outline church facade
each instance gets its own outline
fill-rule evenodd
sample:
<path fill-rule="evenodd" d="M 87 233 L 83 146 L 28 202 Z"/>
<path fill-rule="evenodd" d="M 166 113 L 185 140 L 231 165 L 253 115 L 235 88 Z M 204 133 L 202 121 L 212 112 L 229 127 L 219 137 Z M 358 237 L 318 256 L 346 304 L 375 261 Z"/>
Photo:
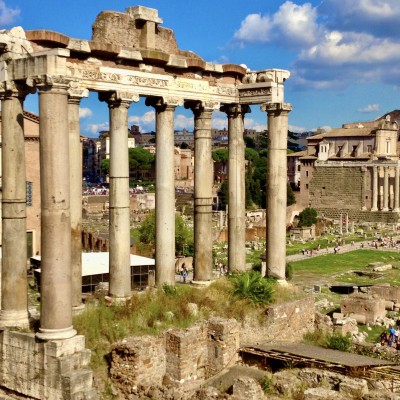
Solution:
<path fill-rule="evenodd" d="M 333 129 L 329 132 L 321 131 L 308 138 L 307 149 L 298 153 L 291 154 L 289 165 L 296 165 L 300 176 L 300 190 L 299 201 L 302 206 L 315 208 L 321 216 L 335 219 L 340 218 L 340 214 L 347 214 L 350 219 L 356 222 L 398 222 L 400 207 L 400 175 L 399 144 L 398 140 L 400 111 L 393 111 L 374 121 L 361 123 L 345 124 L 341 128 Z"/>

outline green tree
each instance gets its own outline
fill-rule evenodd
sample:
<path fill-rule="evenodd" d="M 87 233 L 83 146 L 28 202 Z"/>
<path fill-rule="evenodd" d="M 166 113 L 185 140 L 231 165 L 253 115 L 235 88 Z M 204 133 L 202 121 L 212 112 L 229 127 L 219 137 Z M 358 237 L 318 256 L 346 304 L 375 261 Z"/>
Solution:
<path fill-rule="evenodd" d="M 317 212 L 315 209 L 308 207 L 299 213 L 299 226 L 302 227 L 307 227 L 312 225 L 316 223 L 317 221 Z"/>
<path fill-rule="evenodd" d="M 224 210 L 225 210 L 226 206 L 228 203 L 229 194 L 228 181 L 226 180 L 224 181 L 223 181 L 218 192 L 219 204 L 219 209 Z"/>
<path fill-rule="evenodd" d="M 215 162 L 227 163 L 229 158 L 229 156 L 228 149 L 224 148 L 223 149 L 219 149 L 212 152 L 212 157 Z"/>
<path fill-rule="evenodd" d="M 249 148 L 256 149 L 256 143 L 254 139 L 248 136 L 244 136 L 244 140 L 246 148 Z"/>
<path fill-rule="evenodd" d="M 129 148 L 129 164 L 130 168 L 138 170 L 147 170 L 151 169 L 154 162 L 155 156 L 149 151 L 141 147 L 136 147 L 134 148 Z"/>
<path fill-rule="evenodd" d="M 175 219 L 175 241 L 176 253 L 181 255 L 188 256 L 193 255 L 194 250 L 193 237 L 193 231 L 187 227 L 182 217 L 176 214 Z M 155 245 L 156 239 L 156 221 L 155 212 L 153 211 L 145 218 L 138 230 L 139 232 L 139 239 L 142 243 Z"/>
<path fill-rule="evenodd" d="M 290 184 L 288 182 L 287 187 L 287 206 L 288 206 L 292 205 L 296 203 L 296 199 L 294 193 Z"/>
<path fill-rule="evenodd" d="M 105 175 L 109 175 L 109 170 L 110 160 L 108 159 L 103 159 L 101 162 L 100 166 L 102 174 Z"/>

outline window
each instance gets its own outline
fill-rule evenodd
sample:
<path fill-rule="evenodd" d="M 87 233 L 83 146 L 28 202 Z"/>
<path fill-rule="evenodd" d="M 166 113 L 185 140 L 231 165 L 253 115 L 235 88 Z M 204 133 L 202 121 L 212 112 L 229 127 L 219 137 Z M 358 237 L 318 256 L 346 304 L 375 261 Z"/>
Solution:
<path fill-rule="evenodd" d="M 297 170 L 299 173 L 300 169 L 300 165 L 297 166 Z"/>
<path fill-rule="evenodd" d="M 308 178 L 309 174 L 309 171 L 306 171 L 306 175 Z"/>

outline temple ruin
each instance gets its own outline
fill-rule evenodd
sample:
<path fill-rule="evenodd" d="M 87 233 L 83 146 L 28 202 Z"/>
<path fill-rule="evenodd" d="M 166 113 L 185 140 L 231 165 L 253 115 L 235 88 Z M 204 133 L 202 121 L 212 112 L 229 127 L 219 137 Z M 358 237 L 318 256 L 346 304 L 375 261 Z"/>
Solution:
<path fill-rule="evenodd" d="M 127 143 L 129 107 L 143 97 L 156 114 L 156 285 L 175 284 L 174 216 L 175 212 L 174 167 L 174 110 L 180 105 L 192 110 L 194 116 L 195 160 L 194 232 L 195 236 L 194 281 L 202 283 L 212 280 L 211 208 L 212 204 L 211 116 L 214 109 L 225 112 L 228 119 L 229 149 L 229 269 L 239 271 L 245 270 L 245 168 L 243 130 L 244 115 L 250 111 L 250 105 L 259 105 L 268 115 L 269 140 L 267 240 L 267 274 L 285 280 L 286 155 L 289 105 L 284 102 L 284 82 L 290 75 L 288 71 L 276 69 L 252 71 L 238 65 L 209 63 L 192 52 L 179 49 L 172 30 L 162 27 L 162 20 L 155 9 L 139 6 L 127 8 L 126 12 L 105 11 L 99 14 L 93 25 L 93 40 L 81 40 L 48 30 L 24 31 L 20 26 L 0 33 L 0 68 L 2 121 L 2 282 L 0 324 L 4 329 L 0 339 L 4 354 L 17 342 L 21 358 L 26 351 L 38 369 L 46 369 L 51 347 L 54 357 L 77 357 L 83 369 L 88 359 L 75 354 L 84 354 L 84 344 L 72 325 L 73 308 L 81 308 L 81 255 L 82 173 L 79 119 L 80 100 L 90 92 L 98 92 L 99 100 L 108 103 L 110 130 L 110 189 L 109 258 L 110 272 L 109 293 L 116 301 L 130 297 L 130 275 L 129 173 Z M 28 327 L 26 259 L 26 170 L 24 152 L 23 104 L 26 96 L 37 91 L 39 96 L 41 199 L 41 256 L 42 262 L 40 327 L 35 335 L 13 337 L 12 327 Z M 19 384 L 25 380 L 35 381 L 4 355 L 1 366 L 0 386 L 32 398 L 73 399 L 75 378 L 63 379 L 68 368 L 58 367 L 46 374 L 47 380 L 29 384 Z M 83 398 L 95 398 L 90 383 L 90 376 L 85 372 L 85 384 L 78 387 Z M 62 379 L 50 379 L 55 374 L 61 374 Z M 9 374 L 19 374 L 18 378 L 10 379 Z"/>

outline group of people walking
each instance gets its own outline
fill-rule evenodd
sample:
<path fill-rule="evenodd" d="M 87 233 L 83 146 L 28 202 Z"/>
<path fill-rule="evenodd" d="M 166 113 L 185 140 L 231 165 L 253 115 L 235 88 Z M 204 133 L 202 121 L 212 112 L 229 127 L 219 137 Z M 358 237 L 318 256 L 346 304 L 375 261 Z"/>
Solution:
<path fill-rule="evenodd" d="M 388 331 L 383 331 L 380 336 L 380 342 L 381 346 L 386 346 L 396 348 L 396 350 L 400 350 L 400 320 L 396 322 L 396 327 L 391 326 Z"/>

